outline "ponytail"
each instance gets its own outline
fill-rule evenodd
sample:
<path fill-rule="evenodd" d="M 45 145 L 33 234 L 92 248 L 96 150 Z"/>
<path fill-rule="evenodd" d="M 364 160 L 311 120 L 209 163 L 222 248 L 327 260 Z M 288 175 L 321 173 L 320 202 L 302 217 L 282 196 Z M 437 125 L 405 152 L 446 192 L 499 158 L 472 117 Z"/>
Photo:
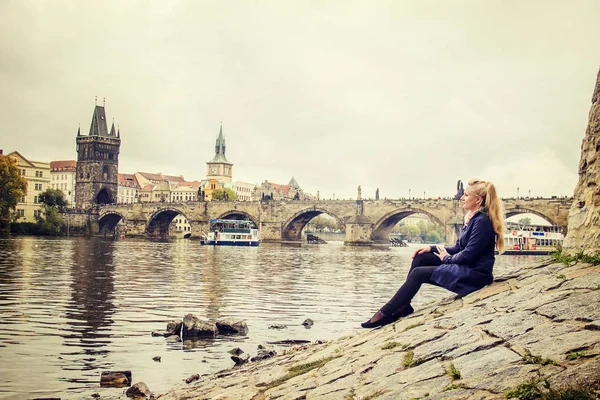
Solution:
<path fill-rule="evenodd" d="M 501 199 L 498 197 L 496 189 L 493 183 L 474 179 L 469 182 L 468 185 L 473 187 L 474 192 L 482 198 L 481 210 L 488 215 L 492 223 L 493 228 L 496 235 L 496 246 L 500 255 L 504 252 L 504 232 L 505 228 L 504 223 L 503 207 Z"/>

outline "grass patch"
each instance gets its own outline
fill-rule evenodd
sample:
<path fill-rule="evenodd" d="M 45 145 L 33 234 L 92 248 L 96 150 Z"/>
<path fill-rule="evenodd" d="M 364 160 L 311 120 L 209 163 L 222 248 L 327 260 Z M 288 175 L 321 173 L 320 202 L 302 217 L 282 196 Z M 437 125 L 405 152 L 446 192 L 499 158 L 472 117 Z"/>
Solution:
<path fill-rule="evenodd" d="M 288 369 L 289 372 L 284 376 L 266 385 L 266 390 L 273 388 L 282 384 L 288 380 L 293 378 L 297 376 L 305 374 L 315 369 L 319 368 L 323 366 L 330 361 L 339 357 L 328 357 L 323 359 L 308 363 L 296 365 Z"/>
<path fill-rule="evenodd" d="M 422 323 L 418 323 L 407 326 L 404 330 L 404 331 L 408 331 L 409 330 L 420 326 L 424 324 L 421 322 Z"/>
<path fill-rule="evenodd" d="M 581 262 L 588 263 L 594 265 L 600 265 L 600 256 L 596 255 L 586 254 L 582 250 L 574 255 L 564 254 L 562 247 L 558 247 L 556 252 L 551 254 L 551 259 L 555 262 L 559 262 L 568 265 L 574 262 Z"/>
<path fill-rule="evenodd" d="M 451 379 L 456 380 L 460 379 L 461 378 L 461 374 L 459 370 L 457 369 L 453 363 L 450 363 L 447 368 L 446 371 L 447 374 Z"/>
<path fill-rule="evenodd" d="M 460 383 L 456 384 L 453 384 L 446 387 L 441 391 L 443 392 L 458 389 L 465 389 L 467 388 L 464 384 Z"/>
<path fill-rule="evenodd" d="M 513 390 L 506 392 L 505 395 L 506 399 L 516 398 L 520 400 L 534 400 L 538 399 L 545 400 L 589 400 L 596 399 L 593 387 L 576 386 L 558 390 L 551 389 L 548 378 L 540 378 L 542 377 L 533 379 L 518 386 Z"/>
<path fill-rule="evenodd" d="M 569 360 L 576 360 L 585 356 L 586 352 L 584 351 L 580 351 L 582 352 L 573 352 L 569 354 L 568 354 L 566 358 Z"/>
<path fill-rule="evenodd" d="M 412 349 L 407 351 L 404 355 L 404 356 L 402 364 L 404 368 L 408 368 L 416 366 L 421 364 L 423 361 L 419 359 L 415 359 L 414 356 L 414 352 Z"/>
<path fill-rule="evenodd" d="M 557 365 L 557 364 L 554 360 L 546 358 L 547 359 L 545 359 L 540 356 L 535 356 L 528 352 L 523 356 L 522 360 L 524 364 L 536 364 L 544 366 L 545 365 Z"/>
<path fill-rule="evenodd" d="M 566 276 L 564 274 L 560 274 L 556 276 L 556 278 L 562 280 L 566 280 Z"/>
<path fill-rule="evenodd" d="M 398 347 L 402 347 L 400 348 L 404 349 L 408 347 L 408 345 L 393 341 L 385 343 L 382 347 L 382 350 L 387 350 L 392 349 Z"/>

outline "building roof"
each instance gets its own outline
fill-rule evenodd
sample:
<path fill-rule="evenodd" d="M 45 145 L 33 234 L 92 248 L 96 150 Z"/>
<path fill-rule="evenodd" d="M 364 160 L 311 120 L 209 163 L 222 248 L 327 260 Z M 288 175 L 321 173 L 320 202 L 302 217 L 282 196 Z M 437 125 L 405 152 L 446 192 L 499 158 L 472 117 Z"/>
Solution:
<path fill-rule="evenodd" d="M 225 144 L 225 140 L 222 131 L 222 126 L 221 124 L 219 135 L 216 141 L 215 150 L 215 157 L 210 161 L 207 163 L 225 163 L 233 165 L 226 159 L 225 152 L 226 148 Z"/>
<path fill-rule="evenodd" d="M 155 174 L 153 173 L 137 172 L 145 178 L 149 180 L 161 182 L 166 180 L 170 182 L 183 182 L 186 180 L 181 176 L 176 176 L 164 175 L 161 173 Z"/>
<path fill-rule="evenodd" d="M 7 156 L 15 158 L 21 160 L 21 161 L 26 163 L 29 167 L 42 168 L 50 168 L 50 163 L 30 160 L 21 155 L 18 151 L 14 151 L 7 155 Z"/>
<path fill-rule="evenodd" d="M 136 175 L 130 174 L 118 173 L 118 185 L 125 187 L 133 187 L 131 188 L 139 187 L 139 185 L 135 176 Z"/>
<path fill-rule="evenodd" d="M 105 110 L 103 106 L 96 105 L 94 111 L 90 128 L 89 136 L 103 136 L 108 137 L 110 136 L 108 131 Z"/>
<path fill-rule="evenodd" d="M 60 161 L 51 161 L 50 163 L 50 167 L 52 171 L 76 171 L 76 166 L 77 164 L 75 160 L 62 160 Z"/>

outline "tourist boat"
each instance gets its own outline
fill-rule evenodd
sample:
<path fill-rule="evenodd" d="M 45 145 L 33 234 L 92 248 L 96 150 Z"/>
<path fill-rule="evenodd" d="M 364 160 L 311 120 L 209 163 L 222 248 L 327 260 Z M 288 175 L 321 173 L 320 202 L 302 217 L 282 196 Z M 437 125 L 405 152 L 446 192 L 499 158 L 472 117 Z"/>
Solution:
<path fill-rule="evenodd" d="M 245 220 L 214 219 L 209 221 L 209 232 L 201 237 L 200 241 L 202 245 L 231 246 L 259 246 L 260 240 L 259 230 L 252 221 Z"/>
<path fill-rule="evenodd" d="M 507 230 L 504 237 L 505 245 L 505 250 L 504 254 L 523 255 L 548 255 L 558 250 L 562 245 L 564 237 L 561 227 L 557 226 L 527 225 L 521 225 L 509 222 L 507 225 Z"/>

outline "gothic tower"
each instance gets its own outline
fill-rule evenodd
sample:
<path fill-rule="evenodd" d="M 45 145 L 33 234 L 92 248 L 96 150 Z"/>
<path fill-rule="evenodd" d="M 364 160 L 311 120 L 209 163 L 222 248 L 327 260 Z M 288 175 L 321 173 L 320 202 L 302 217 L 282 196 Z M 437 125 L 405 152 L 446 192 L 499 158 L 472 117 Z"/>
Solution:
<path fill-rule="evenodd" d="M 108 204 L 116 202 L 118 187 L 118 157 L 120 150 L 120 131 L 115 132 L 114 121 L 110 131 L 108 131 L 104 106 L 96 105 L 94 111 L 88 136 L 82 135 L 79 128 L 76 140 L 77 155 L 76 178 L 76 207 L 82 209 L 88 208 L 96 204 Z"/>
<path fill-rule="evenodd" d="M 225 140 L 222 131 L 222 126 L 221 124 L 219 135 L 216 141 L 215 150 L 215 157 L 211 161 L 207 162 L 207 179 L 215 179 L 221 182 L 232 182 L 232 168 L 233 164 L 226 159 L 225 152 Z"/>

